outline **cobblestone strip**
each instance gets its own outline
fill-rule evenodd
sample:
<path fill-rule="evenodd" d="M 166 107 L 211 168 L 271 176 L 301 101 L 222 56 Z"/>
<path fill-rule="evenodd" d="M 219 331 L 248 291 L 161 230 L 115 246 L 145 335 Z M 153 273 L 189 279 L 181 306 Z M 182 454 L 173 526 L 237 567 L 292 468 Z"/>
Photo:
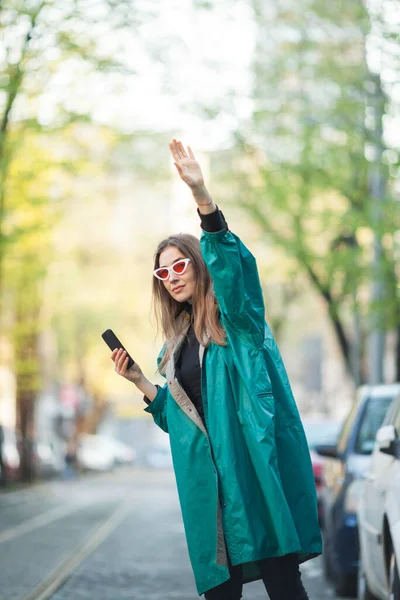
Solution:
<path fill-rule="evenodd" d="M 0 545 L 0 582 L 0 600 L 22 600 L 57 568 L 64 561 L 71 557 L 87 538 L 101 527 L 110 517 L 121 504 L 121 499 L 113 498 L 93 498 L 92 504 L 86 505 L 80 510 L 54 521 L 46 526 L 27 533 Z"/>
<path fill-rule="evenodd" d="M 131 500 L 118 507 L 116 511 L 111 516 L 94 534 L 90 535 L 82 545 L 74 551 L 72 555 L 61 563 L 56 569 L 29 594 L 22 600 L 48 600 L 63 584 L 66 580 L 76 569 L 122 522 L 131 511 L 134 505 Z"/>

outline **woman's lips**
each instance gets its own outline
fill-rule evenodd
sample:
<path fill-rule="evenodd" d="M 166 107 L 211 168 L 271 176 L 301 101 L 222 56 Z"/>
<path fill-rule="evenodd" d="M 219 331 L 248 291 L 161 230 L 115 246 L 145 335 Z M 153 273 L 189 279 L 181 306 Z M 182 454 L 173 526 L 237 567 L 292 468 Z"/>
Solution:
<path fill-rule="evenodd" d="M 182 289 L 183 290 L 185 286 L 183 285 L 184 286 L 179 286 L 173 289 L 174 294 L 175 293 L 179 293 Z"/>

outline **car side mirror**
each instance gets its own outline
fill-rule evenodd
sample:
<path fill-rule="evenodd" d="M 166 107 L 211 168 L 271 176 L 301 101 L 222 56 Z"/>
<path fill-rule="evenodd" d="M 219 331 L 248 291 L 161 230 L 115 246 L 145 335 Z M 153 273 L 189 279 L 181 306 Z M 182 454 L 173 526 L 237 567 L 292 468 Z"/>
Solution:
<path fill-rule="evenodd" d="M 315 452 L 319 455 L 324 457 L 331 458 L 341 459 L 341 454 L 339 453 L 336 445 L 316 445 L 314 448 Z"/>
<path fill-rule="evenodd" d="M 379 429 L 376 435 L 376 442 L 378 447 L 380 451 L 389 455 L 399 458 L 400 456 L 400 441 L 396 435 L 396 431 L 393 425 L 385 425 Z"/>

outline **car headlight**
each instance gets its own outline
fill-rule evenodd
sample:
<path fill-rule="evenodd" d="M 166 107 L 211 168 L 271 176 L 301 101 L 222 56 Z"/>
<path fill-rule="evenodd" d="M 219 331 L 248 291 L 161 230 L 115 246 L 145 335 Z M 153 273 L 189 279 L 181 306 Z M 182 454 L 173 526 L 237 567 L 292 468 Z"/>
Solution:
<path fill-rule="evenodd" d="M 350 513 L 357 514 L 358 506 L 363 493 L 364 481 L 360 479 L 355 479 L 348 487 L 346 492 L 344 506 L 345 512 Z"/>

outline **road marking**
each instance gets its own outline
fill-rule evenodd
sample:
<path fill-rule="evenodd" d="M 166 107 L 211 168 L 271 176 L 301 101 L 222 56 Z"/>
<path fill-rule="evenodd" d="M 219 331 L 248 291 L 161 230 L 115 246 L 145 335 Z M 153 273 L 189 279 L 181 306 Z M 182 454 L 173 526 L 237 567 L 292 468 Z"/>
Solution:
<path fill-rule="evenodd" d="M 52 573 L 30 592 L 23 600 L 49 600 L 54 593 L 59 589 L 68 578 L 80 565 L 118 526 L 134 508 L 135 504 L 131 499 L 118 507 L 114 512 L 100 527 L 94 534 L 90 534 L 82 544 L 76 547 L 72 554 L 55 568 Z"/>
<path fill-rule="evenodd" d="M 70 514 L 78 511 L 83 508 L 88 506 L 87 502 L 73 505 L 74 506 L 61 506 L 33 518 L 5 531 L 0 534 L 0 544 L 17 538 L 36 529 L 47 525 Z"/>

